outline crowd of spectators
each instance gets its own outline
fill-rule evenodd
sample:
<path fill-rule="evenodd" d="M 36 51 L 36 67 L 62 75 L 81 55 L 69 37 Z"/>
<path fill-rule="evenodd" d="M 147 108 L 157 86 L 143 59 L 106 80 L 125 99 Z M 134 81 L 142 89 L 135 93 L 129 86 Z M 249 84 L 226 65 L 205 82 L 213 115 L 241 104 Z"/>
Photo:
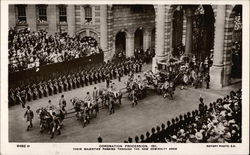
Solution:
<path fill-rule="evenodd" d="M 88 65 L 80 66 L 79 67 L 69 71 L 54 73 L 50 76 L 44 75 L 44 77 L 39 77 L 39 79 L 31 79 L 21 83 L 12 87 L 9 87 L 9 106 L 13 105 L 20 104 L 24 106 L 25 102 L 38 99 L 44 97 L 50 96 L 56 94 L 82 87 L 103 82 L 108 79 L 115 79 L 123 76 L 128 74 L 130 70 L 136 69 L 139 73 L 142 68 L 142 63 L 134 59 L 127 58 L 123 61 L 110 61 L 97 64 Z"/>
<path fill-rule="evenodd" d="M 146 49 L 148 50 L 144 50 L 141 48 L 138 48 L 134 49 L 134 58 L 137 60 L 139 60 L 148 64 L 149 63 L 150 63 L 152 59 L 155 55 L 155 50 L 151 48 Z M 118 60 L 124 60 L 126 57 L 126 52 L 123 50 L 117 50 L 114 55 L 113 59 Z"/>
<path fill-rule="evenodd" d="M 78 35 L 71 37 L 66 33 L 57 33 L 53 36 L 48 34 L 45 30 L 40 30 L 36 32 L 31 32 L 29 28 L 21 29 L 18 30 L 14 28 L 9 28 L 9 40 L 8 44 L 9 48 L 8 50 L 9 58 L 9 72 L 15 72 L 44 65 L 66 61 L 99 53 L 103 51 L 98 47 L 97 41 L 91 37 L 86 37 L 82 38 Z"/>
<path fill-rule="evenodd" d="M 230 94 L 223 98 L 219 98 L 214 102 L 207 105 L 203 103 L 203 98 L 200 98 L 200 103 L 198 109 L 180 116 L 172 119 L 171 121 L 167 121 L 167 125 L 163 124 L 151 129 L 151 133 L 146 131 L 146 136 L 142 135 L 138 136 L 135 136 L 134 140 L 130 137 L 123 142 L 128 143 L 134 142 L 139 143 L 240 143 L 242 140 L 241 128 L 242 122 L 242 92 L 240 88 L 239 90 L 235 91 L 231 91 Z"/>

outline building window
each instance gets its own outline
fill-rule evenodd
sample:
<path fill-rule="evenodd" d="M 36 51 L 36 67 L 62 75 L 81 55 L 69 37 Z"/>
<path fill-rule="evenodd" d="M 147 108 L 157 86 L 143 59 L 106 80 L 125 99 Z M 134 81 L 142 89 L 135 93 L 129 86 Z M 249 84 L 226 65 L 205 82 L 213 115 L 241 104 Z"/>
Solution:
<path fill-rule="evenodd" d="M 26 16 L 26 6 L 24 5 L 19 5 L 17 6 L 18 18 L 18 24 L 26 24 L 27 21 Z"/>
<path fill-rule="evenodd" d="M 66 6 L 59 6 L 59 22 L 62 23 L 66 23 L 67 21 L 67 13 Z"/>
<path fill-rule="evenodd" d="M 87 6 L 84 8 L 85 12 L 85 21 L 86 23 L 90 23 L 92 20 L 92 8 L 89 6 Z"/>
<path fill-rule="evenodd" d="M 41 5 L 39 6 L 38 7 L 38 21 L 41 23 L 46 23 L 47 21 L 47 6 Z"/>

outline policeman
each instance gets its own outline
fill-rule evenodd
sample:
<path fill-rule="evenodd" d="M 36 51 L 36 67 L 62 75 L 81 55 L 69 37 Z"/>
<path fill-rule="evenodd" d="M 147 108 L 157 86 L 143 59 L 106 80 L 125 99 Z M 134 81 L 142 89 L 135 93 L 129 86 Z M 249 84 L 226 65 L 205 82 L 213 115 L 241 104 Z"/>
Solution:
<path fill-rule="evenodd" d="M 34 118 L 34 114 L 32 110 L 31 111 L 30 106 L 27 106 L 27 109 L 24 115 L 24 119 L 26 116 L 26 121 L 28 125 L 27 127 L 27 131 L 29 131 L 29 129 L 33 127 L 32 120 Z"/>

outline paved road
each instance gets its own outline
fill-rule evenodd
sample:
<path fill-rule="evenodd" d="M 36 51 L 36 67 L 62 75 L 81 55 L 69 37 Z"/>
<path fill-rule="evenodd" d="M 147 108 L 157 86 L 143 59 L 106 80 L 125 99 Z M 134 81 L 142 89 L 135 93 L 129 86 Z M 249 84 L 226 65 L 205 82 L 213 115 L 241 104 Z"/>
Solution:
<path fill-rule="evenodd" d="M 123 98 L 121 107 L 116 107 L 115 114 L 109 116 L 108 110 L 103 108 L 95 119 L 91 120 L 90 124 L 83 128 L 81 124 L 74 117 L 64 120 L 64 128 L 62 131 L 62 135 L 58 136 L 51 140 L 49 135 L 45 133 L 40 135 L 39 130 L 39 119 L 35 115 L 34 124 L 34 128 L 28 132 L 25 131 L 26 125 L 23 115 L 25 110 L 20 107 L 22 106 L 16 106 L 9 108 L 9 141 L 12 142 L 97 142 L 98 135 L 101 134 L 104 142 L 123 142 L 129 136 L 133 137 L 151 130 L 151 128 L 166 122 L 174 117 L 178 116 L 192 110 L 197 109 L 199 102 L 198 98 L 201 94 L 206 103 L 212 102 L 219 97 L 227 95 L 230 91 L 241 87 L 241 83 L 226 87 L 220 90 L 202 89 L 197 89 L 189 88 L 186 90 L 181 90 L 177 88 L 174 96 L 174 100 L 165 99 L 154 92 L 150 92 L 147 97 L 140 101 L 137 107 L 131 108 L 131 102 L 125 97 Z M 72 108 L 68 101 L 73 97 L 83 98 L 88 90 L 92 92 L 94 85 L 86 87 L 77 89 L 72 91 L 62 93 L 64 94 L 68 104 L 67 109 Z M 45 98 L 28 103 L 34 111 L 40 107 L 46 106 L 49 99 L 52 100 L 53 105 L 57 105 L 61 94 L 60 94 Z M 114 81 L 118 86 L 118 88 L 122 88 L 126 85 L 124 83 L 127 77 L 123 77 L 122 82 Z M 106 86 L 104 82 L 96 85 L 101 88 Z M 144 70 L 150 69 L 151 66 L 148 65 L 143 67 Z"/>

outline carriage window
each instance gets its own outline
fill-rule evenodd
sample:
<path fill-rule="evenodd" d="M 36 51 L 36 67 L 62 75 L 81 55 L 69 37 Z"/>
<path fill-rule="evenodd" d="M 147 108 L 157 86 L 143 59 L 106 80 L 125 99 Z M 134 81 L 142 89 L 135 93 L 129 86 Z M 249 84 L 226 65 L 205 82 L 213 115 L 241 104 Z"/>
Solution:
<path fill-rule="evenodd" d="M 47 10 L 46 6 L 38 6 L 38 18 L 40 22 L 46 22 L 47 20 Z"/>
<path fill-rule="evenodd" d="M 24 23 L 26 23 L 26 7 L 23 5 L 19 5 L 18 7 L 17 5 L 18 18 L 18 22 L 19 24 Z"/>
<path fill-rule="evenodd" d="M 84 8 L 85 12 L 85 21 L 87 22 L 91 22 L 92 20 L 92 8 L 89 6 L 87 6 Z"/>
<path fill-rule="evenodd" d="M 60 24 L 62 22 L 67 22 L 67 15 L 66 6 L 59 6 L 59 20 Z"/>

